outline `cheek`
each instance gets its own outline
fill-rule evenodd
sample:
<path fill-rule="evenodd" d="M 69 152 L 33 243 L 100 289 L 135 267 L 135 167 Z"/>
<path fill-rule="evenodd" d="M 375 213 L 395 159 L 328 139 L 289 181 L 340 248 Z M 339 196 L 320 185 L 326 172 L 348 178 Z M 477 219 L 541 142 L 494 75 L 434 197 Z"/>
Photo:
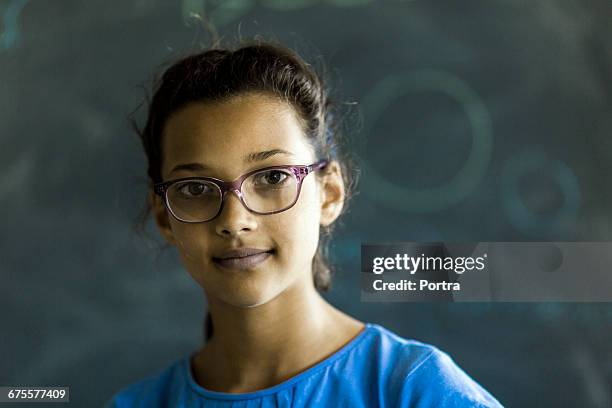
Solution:
<path fill-rule="evenodd" d="M 318 202 L 314 185 L 305 185 L 295 206 L 286 212 L 278 214 L 277 233 L 279 235 L 274 237 L 280 247 L 285 250 L 292 259 L 306 262 L 311 260 L 317 248 L 319 236 L 319 231 L 320 209 Z"/>
<path fill-rule="evenodd" d="M 207 229 L 207 226 L 203 224 L 186 224 L 174 221 L 172 225 L 173 234 L 176 242 L 177 249 L 182 260 L 188 271 L 196 278 L 199 273 L 199 269 L 206 263 L 207 251 L 209 244 L 208 237 L 210 233 Z"/>

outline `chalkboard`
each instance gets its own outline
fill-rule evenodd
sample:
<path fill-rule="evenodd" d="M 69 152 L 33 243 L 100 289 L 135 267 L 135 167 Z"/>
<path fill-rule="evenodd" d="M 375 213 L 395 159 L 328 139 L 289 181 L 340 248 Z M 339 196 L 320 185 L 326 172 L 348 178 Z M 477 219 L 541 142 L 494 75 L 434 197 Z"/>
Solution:
<path fill-rule="evenodd" d="M 612 4 L 608 1 L 545 0 L 541 1 L 278 0 L 182 1 L 137 0 L 132 2 L 0 0 L 0 201 L 3 215 L 0 243 L 0 385 L 70 385 L 72 406 L 99 406 L 120 388 L 163 367 L 201 344 L 206 301 L 180 264 L 177 254 L 137 235 L 132 227 L 145 201 L 147 184 L 144 155 L 126 117 L 144 97 L 143 86 L 160 65 L 211 41 L 198 16 L 214 24 L 223 38 L 271 37 L 295 49 L 310 61 L 324 61 L 333 79 L 332 85 L 350 108 L 346 128 L 363 166 L 359 192 L 332 244 L 332 256 L 337 268 L 332 291 L 324 295 L 335 305 L 361 320 L 379 323 L 405 337 L 432 343 L 444 350 L 507 407 L 609 407 L 612 400 L 612 307 L 607 303 L 468 304 L 360 303 L 359 252 L 361 242 L 432 241 L 605 241 L 612 239 L 612 192 L 609 181 L 612 160 Z M 153 241 L 162 242 L 149 222 Z"/>

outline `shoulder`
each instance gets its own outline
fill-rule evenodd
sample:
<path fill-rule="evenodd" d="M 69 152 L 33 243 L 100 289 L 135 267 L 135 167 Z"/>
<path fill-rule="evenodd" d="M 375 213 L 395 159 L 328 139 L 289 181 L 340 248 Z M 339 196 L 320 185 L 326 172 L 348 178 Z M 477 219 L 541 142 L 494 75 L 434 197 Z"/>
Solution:
<path fill-rule="evenodd" d="M 166 368 L 152 375 L 140 380 L 121 389 L 105 404 L 104 408 L 139 407 L 159 407 L 166 406 L 179 394 L 181 389 L 184 388 L 184 377 L 181 371 L 183 367 L 183 361 L 185 357 L 176 361 Z"/>
<path fill-rule="evenodd" d="M 404 338 L 389 330 L 384 327 L 377 324 L 369 323 L 371 334 L 367 343 L 368 353 L 371 357 L 379 376 L 403 380 L 409 376 L 414 372 L 434 354 L 438 349 L 431 345 L 414 340 Z"/>
<path fill-rule="evenodd" d="M 442 407 L 501 407 L 500 403 L 487 391 L 459 367 L 448 354 L 432 345 L 417 341 L 403 338 L 391 331 L 379 325 L 373 325 L 374 335 L 373 351 L 377 355 L 378 373 L 383 378 L 390 404 L 396 406 L 427 407 L 431 406 Z"/>

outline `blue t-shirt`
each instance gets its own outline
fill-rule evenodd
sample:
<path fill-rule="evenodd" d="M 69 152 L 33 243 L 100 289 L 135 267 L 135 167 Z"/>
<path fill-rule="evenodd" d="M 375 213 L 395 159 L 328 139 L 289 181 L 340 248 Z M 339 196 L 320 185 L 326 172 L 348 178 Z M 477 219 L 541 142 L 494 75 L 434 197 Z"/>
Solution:
<path fill-rule="evenodd" d="M 498 401 L 456 365 L 448 355 L 433 346 L 416 341 L 405 339 L 377 324 L 367 322 L 365 329 L 347 344 L 326 359 L 285 381 L 272 387 L 252 392 L 235 394 L 208 390 L 197 384 L 192 375 L 190 361 L 192 354 L 185 356 L 158 374 L 131 385 L 120 391 L 107 403 L 106 407 L 207 407 L 240 408 L 303 407 L 351 407 L 502 407 Z"/>

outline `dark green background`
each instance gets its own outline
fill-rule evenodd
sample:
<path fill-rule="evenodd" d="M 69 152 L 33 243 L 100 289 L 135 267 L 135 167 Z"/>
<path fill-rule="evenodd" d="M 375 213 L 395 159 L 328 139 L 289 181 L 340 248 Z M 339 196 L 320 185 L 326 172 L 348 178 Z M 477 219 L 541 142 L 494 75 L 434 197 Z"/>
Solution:
<path fill-rule="evenodd" d="M 0 5 L 0 205 L 2 210 L 0 244 L 0 385 L 71 385 L 71 406 L 99 406 L 119 388 L 164 367 L 200 344 L 205 301 L 171 250 L 162 252 L 133 233 L 132 225 L 144 201 L 146 184 L 144 155 L 125 118 L 144 96 L 141 85 L 159 65 L 209 40 L 189 15 L 205 11 L 227 39 L 257 34 L 275 38 L 296 49 L 313 63 L 322 57 L 343 100 L 356 103 L 346 122 L 352 145 L 365 161 L 360 192 L 334 241 L 332 251 L 338 270 L 329 301 L 362 320 L 379 323 L 403 336 L 435 344 L 453 356 L 456 362 L 508 407 L 609 407 L 612 399 L 612 307 L 608 304 L 366 304 L 360 302 L 359 253 L 360 242 L 427 241 L 606 241 L 612 239 L 611 198 L 612 4 L 608 1 L 426 1 L 422 0 L 248 1 L 73 1 L 1 0 Z"/>

